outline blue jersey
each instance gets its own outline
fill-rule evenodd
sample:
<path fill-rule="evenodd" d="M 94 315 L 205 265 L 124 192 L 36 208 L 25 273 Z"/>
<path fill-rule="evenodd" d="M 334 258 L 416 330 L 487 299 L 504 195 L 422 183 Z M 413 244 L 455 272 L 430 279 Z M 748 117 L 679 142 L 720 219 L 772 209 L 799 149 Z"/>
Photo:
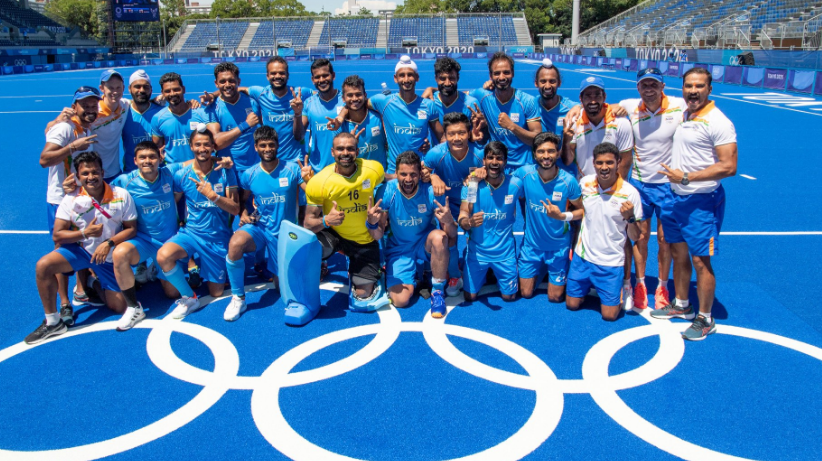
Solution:
<path fill-rule="evenodd" d="M 518 200 L 522 197 L 523 189 L 521 179 L 505 174 L 502 184 L 497 188 L 491 187 L 487 181 L 482 181 L 478 184 L 477 199 L 473 206 L 473 213 L 484 212 L 483 224 L 468 231 L 468 256 L 475 258 L 480 262 L 497 262 L 516 257 L 515 239 L 513 233 L 513 227 L 516 220 L 516 211 L 518 207 Z M 467 188 L 463 188 L 462 195 L 463 202 L 467 197 Z"/>
<path fill-rule="evenodd" d="M 278 158 L 288 161 L 302 160 L 303 147 L 301 143 L 293 137 L 293 121 L 294 113 L 289 104 L 293 98 L 290 89 L 281 98 L 274 94 L 271 87 L 252 86 L 248 88 L 249 94 L 259 105 L 262 116 L 261 120 L 263 125 L 273 127 L 278 135 L 279 146 L 278 151 Z M 300 93 L 303 100 L 308 99 L 311 95 L 311 91 L 303 88 Z"/>
<path fill-rule="evenodd" d="M 526 223 L 524 237 L 524 241 L 532 248 L 544 251 L 553 251 L 569 247 L 570 243 L 569 223 L 551 218 L 546 214 L 542 201 L 550 202 L 558 207 L 562 213 L 566 211 L 568 201 L 580 199 L 581 189 L 574 176 L 559 168 L 556 177 L 550 181 L 544 182 L 540 176 L 536 165 L 527 165 L 516 170 L 512 175 L 522 180 L 526 205 Z"/>
<path fill-rule="evenodd" d="M 559 96 L 561 101 L 548 111 L 541 103 L 541 98 L 537 98 L 537 104 L 540 109 L 542 130 L 545 132 L 551 132 L 559 136 L 560 142 L 558 149 L 561 153 L 563 137 L 563 126 L 565 117 L 569 111 L 576 103 L 565 97 Z M 575 164 L 567 165 L 560 158 L 557 163 L 559 167 L 569 173 L 575 178 L 577 175 L 577 169 Z"/>
<path fill-rule="evenodd" d="M 134 150 L 137 144 L 143 141 L 148 141 L 152 140 L 152 122 L 153 118 L 163 107 L 152 103 L 143 114 L 137 112 L 132 105 L 126 115 L 126 120 L 121 135 L 124 154 L 122 165 L 124 174 L 135 170 L 136 166 L 134 162 Z"/>
<path fill-rule="evenodd" d="M 424 164 L 435 174 L 451 189 L 446 191 L 452 211 L 456 208 L 457 216 L 460 202 L 462 198 L 463 183 L 473 169 L 483 167 L 483 149 L 473 142 L 469 142 L 467 155 L 461 160 L 457 160 L 451 155 L 447 142 L 433 147 L 424 157 Z"/>
<path fill-rule="evenodd" d="M 396 252 L 398 248 L 412 251 L 421 240 L 425 240 L 430 232 L 435 229 L 434 220 L 434 194 L 433 189 L 429 183 L 420 182 L 416 192 L 410 199 L 401 192 L 397 178 L 387 182 L 385 186 L 378 191 L 377 200 L 382 199 L 381 207 L 388 212 L 389 226 L 387 230 L 387 251 Z"/>
<path fill-rule="evenodd" d="M 380 94 L 370 98 L 372 107 L 380 114 L 385 128 L 388 145 L 388 166 L 385 173 L 392 175 L 395 171 L 395 159 L 402 152 L 410 150 L 420 153 L 419 149 L 427 138 L 429 131 L 429 123 L 438 120 L 438 112 L 431 100 L 422 98 L 418 96 L 410 103 L 406 103 L 398 94 L 384 95 Z"/>
<path fill-rule="evenodd" d="M 263 226 L 268 235 L 275 239 L 278 238 L 280 225 L 283 220 L 289 221 L 293 223 L 297 223 L 297 204 L 298 192 L 303 181 L 297 163 L 280 160 L 276 168 L 270 173 L 265 171 L 259 163 L 244 172 L 240 177 L 239 184 L 242 189 L 250 191 L 253 197 L 253 203 L 260 216 L 257 226 Z"/>
<path fill-rule="evenodd" d="M 168 108 L 164 108 L 155 115 L 152 120 L 152 135 L 160 138 L 164 140 L 164 146 L 165 163 L 169 164 L 173 163 L 184 162 L 194 158 L 193 154 L 189 147 L 189 139 L 191 132 L 195 129 L 198 122 L 206 123 L 207 119 L 202 109 L 194 110 L 190 109 L 180 116 L 175 115 Z"/>
<path fill-rule="evenodd" d="M 260 117 L 259 104 L 247 95 L 240 93 L 239 99 L 234 105 L 219 98 L 212 104 L 206 107 L 204 112 L 209 123 L 219 123 L 221 132 L 229 132 L 245 121 L 250 112 L 256 113 Z M 248 130 L 235 139 L 231 145 L 218 151 L 217 155 L 223 157 L 231 157 L 239 174 L 259 162 L 259 157 L 254 147 L 253 130 Z"/>
<path fill-rule="evenodd" d="M 531 147 L 522 142 L 513 132 L 499 126 L 498 119 L 501 113 L 506 113 L 513 123 L 527 129 L 527 121 L 539 121 L 540 115 L 538 108 L 536 98 L 519 90 L 515 90 L 513 96 L 504 104 L 499 101 L 494 92 L 482 89 L 475 89 L 469 94 L 479 100 L 479 105 L 486 119 L 491 140 L 502 142 L 508 149 L 508 167 L 514 169 L 526 164 L 533 163 Z"/>
<path fill-rule="evenodd" d="M 185 200 L 187 216 L 185 226 L 190 233 L 199 237 L 204 240 L 227 243 L 231 236 L 232 232 L 229 222 L 230 215 L 197 191 L 197 184 L 190 179 L 202 180 L 193 169 L 193 164 L 185 166 L 174 174 L 174 192 L 183 194 Z M 212 170 L 205 179 L 210 183 L 214 192 L 221 196 L 225 196 L 228 189 L 237 187 L 236 174 L 232 171 L 221 169 L 217 171 Z"/>
<path fill-rule="evenodd" d="M 160 242 L 165 242 L 177 233 L 178 227 L 177 209 L 174 205 L 174 195 L 173 191 L 174 173 L 181 168 L 182 164 L 178 163 L 168 166 L 159 167 L 158 176 L 153 183 L 144 179 L 138 170 L 118 176 L 110 185 L 126 189 L 133 198 L 138 217 L 137 222 L 137 229 L 138 235 L 142 235 Z"/>
<path fill-rule="evenodd" d="M 328 118 L 335 118 L 344 106 L 341 91 L 337 91 L 336 95 L 327 101 L 323 100 L 318 93 L 306 100 L 304 105 L 303 116 L 308 119 L 308 129 L 310 129 L 310 141 L 309 162 L 316 173 L 335 161 L 331 153 L 334 136 L 341 130 L 331 131 L 327 129 Z"/>
<path fill-rule="evenodd" d="M 375 111 L 367 110 L 366 117 L 362 122 L 358 124 L 348 120 L 343 123 L 341 130 L 348 133 L 356 127 L 357 132 L 364 129 L 358 140 L 359 153 L 358 158 L 377 161 L 385 168 L 387 160 L 386 143 L 386 138 L 381 119 Z"/>
<path fill-rule="evenodd" d="M 441 101 L 439 91 L 435 92 L 433 101 L 438 111 L 440 123 L 443 123 L 444 115 L 454 112 L 460 112 L 466 115 L 470 121 L 472 113 L 469 107 L 473 109 L 476 103 L 478 107 L 478 100 L 472 96 L 468 95 L 463 92 L 457 92 L 458 95 L 456 100 L 451 105 L 447 106 Z"/>

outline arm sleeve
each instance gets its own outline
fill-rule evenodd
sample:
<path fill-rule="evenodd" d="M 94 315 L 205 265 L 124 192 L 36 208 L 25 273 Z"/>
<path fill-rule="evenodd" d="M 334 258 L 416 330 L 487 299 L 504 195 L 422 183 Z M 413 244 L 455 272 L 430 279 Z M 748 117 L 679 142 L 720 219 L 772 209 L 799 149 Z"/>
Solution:
<path fill-rule="evenodd" d="M 47 132 L 46 137 L 46 142 L 58 145 L 64 147 L 68 144 L 72 133 L 71 126 L 67 123 L 57 123 Z"/>
<path fill-rule="evenodd" d="M 375 110 L 381 115 L 384 111 L 386 104 L 388 101 L 389 96 L 381 94 L 378 94 L 371 97 L 370 101 L 373 108 Z"/>
<path fill-rule="evenodd" d="M 711 137 L 714 147 L 737 142 L 735 128 L 732 122 L 725 117 L 722 117 L 711 131 Z"/>
<path fill-rule="evenodd" d="M 307 186 L 305 192 L 306 196 L 307 204 L 322 207 L 323 205 L 324 199 L 322 195 L 322 184 L 321 180 L 314 178 L 307 183 Z"/>
<path fill-rule="evenodd" d="M 163 134 L 160 131 L 160 120 L 159 113 L 152 118 L 151 125 L 151 135 L 160 138 L 164 138 Z"/>
<path fill-rule="evenodd" d="M 524 114 L 526 122 L 533 120 L 541 120 L 541 115 L 536 103 L 536 98 L 528 94 L 524 94 L 523 101 L 523 106 Z"/>
<path fill-rule="evenodd" d="M 248 93 L 251 98 L 255 101 L 259 99 L 265 88 L 261 86 L 252 86 L 248 88 Z"/>
<path fill-rule="evenodd" d="M 620 152 L 626 152 L 632 150 L 634 146 L 633 133 L 630 122 L 624 118 L 620 118 L 618 122 L 617 142 L 617 146 Z"/>
<path fill-rule="evenodd" d="M 580 183 L 573 179 L 569 182 L 568 189 L 568 200 L 578 200 L 581 196 L 581 189 L 579 184 Z"/>
<path fill-rule="evenodd" d="M 249 169 L 241 174 L 238 179 L 238 183 L 240 187 L 244 190 L 250 190 L 249 181 L 250 173 L 251 169 Z"/>
<path fill-rule="evenodd" d="M 226 188 L 237 188 L 238 184 L 235 171 L 233 169 L 229 170 L 223 169 L 226 183 Z"/>
<path fill-rule="evenodd" d="M 482 99 L 482 98 L 486 93 L 487 95 L 487 90 L 485 90 L 481 88 L 477 88 L 470 91 L 469 90 L 468 96 L 474 98 L 477 102 Z"/>
<path fill-rule="evenodd" d="M 122 188 L 119 192 L 123 193 L 124 205 L 123 218 L 123 222 L 134 221 L 138 219 L 135 204 L 133 199 L 129 192 Z"/>
<path fill-rule="evenodd" d="M 173 184 L 173 191 L 176 193 L 185 193 L 182 186 L 182 182 L 186 176 L 182 170 L 178 170 L 174 175 Z"/>
<path fill-rule="evenodd" d="M 66 195 L 61 201 L 56 212 L 55 218 L 71 222 L 71 215 L 70 213 L 73 200 L 72 196 Z"/>

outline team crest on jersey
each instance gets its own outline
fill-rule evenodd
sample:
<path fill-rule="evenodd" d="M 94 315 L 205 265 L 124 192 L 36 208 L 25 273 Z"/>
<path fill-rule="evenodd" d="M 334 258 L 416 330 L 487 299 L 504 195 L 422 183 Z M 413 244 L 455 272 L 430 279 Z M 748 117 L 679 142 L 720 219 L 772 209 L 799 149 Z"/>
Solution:
<path fill-rule="evenodd" d="M 552 201 L 557 202 L 562 200 L 562 192 L 560 191 L 554 191 L 552 195 Z"/>
<path fill-rule="evenodd" d="M 171 191 L 171 185 L 167 183 L 164 183 L 162 189 L 164 193 L 170 193 Z"/>
<path fill-rule="evenodd" d="M 197 128 L 197 122 L 191 121 L 189 123 L 189 129 L 192 130 L 196 130 Z"/>
<path fill-rule="evenodd" d="M 380 135 L 380 127 L 376 126 L 371 128 L 371 134 L 372 136 L 376 136 Z"/>
<path fill-rule="evenodd" d="M 423 120 L 427 119 L 427 112 L 424 110 L 418 110 L 417 113 L 417 118 L 421 120 Z"/>
<path fill-rule="evenodd" d="M 280 177 L 279 180 L 279 186 L 282 187 L 287 187 L 288 185 L 288 178 L 286 177 Z"/>
<path fill-rule="evenodd" d="M 518 123 L 520 120 L 520 114 L 518 113 L 511 113 L 510 116 L 511 121 L 515 123 Z"/>
<path fill-rule="evenodd" d="M 214 191 L 219 194 L 220 192 L 221 194 L 224 190 L 224 185 L 221 183 L 216 183 L 218 184 L 214 184 Z"/>
<path fill-rule="evenodd" d="M 365 179 L 362 184 L 362 188 L 363 190 L 367 190 L 371 188 L 371 183 L 370 179 Z"/>
<path fill-rule="evenodd" d="M 421 213 L 425 213 L 427 212 L 427 208 L 426 204 L 419 204 L 418 207 L 418 212 Z"/>
<path fill-rule="evenodd" d="M 512 195 L 506 195 L 504 200 L 505 204 L 512 204 L 514 200 L 514 196 Z"/>
<path fill-rule="evenodd" d="M 337 105 L 336 110 L 337 115 L 339 115 L 343 107 L 344 106 L 338 106 Z"/>

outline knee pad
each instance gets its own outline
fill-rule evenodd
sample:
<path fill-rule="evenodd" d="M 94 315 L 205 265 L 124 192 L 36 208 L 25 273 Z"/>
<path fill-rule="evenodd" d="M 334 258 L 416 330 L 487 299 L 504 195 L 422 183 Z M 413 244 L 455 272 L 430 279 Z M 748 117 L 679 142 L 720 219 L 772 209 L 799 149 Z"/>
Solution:
<path fill-rule="evenodd" d="M 383 278 L 375 282 L 363 278 L 358 276 L 352 276 L 349 294 L 349 309 L 353 312 L 373 312 L 384 306 L 387 306 L 390 302 Z M 357 280 L 360 285 L 366 283 L 374 283 L 374 289 L 371 295 L 365 299 L 361 299 L 356 296 L 354 287 Z"/>

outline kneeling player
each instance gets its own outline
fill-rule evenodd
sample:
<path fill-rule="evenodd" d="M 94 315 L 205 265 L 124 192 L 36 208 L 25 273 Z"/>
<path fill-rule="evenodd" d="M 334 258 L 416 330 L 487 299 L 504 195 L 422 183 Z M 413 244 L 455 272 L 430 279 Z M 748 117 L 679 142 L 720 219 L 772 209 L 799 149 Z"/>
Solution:
<path fill-rule="evenodd" d="M 526 206 L 526 222 L 523 242 L 520 253 L 518 264 L 520 291 L 523 298 L 531 298 L 534 294 L 540 271 L 547 265 L 549 278 L 548 297 L 551 302 L 561 302 L 564 294 L 569 262 L 570 242 L 570 227 L 567 222 L 580 219 L 582 215 L 579 184 L 571 174 L 558 167 L 560 139 L 555 133 L 543 132 L 535 137 L 532 149 L 535 165 L 526 165 L 515 171 L 514 176 L 522 179 Z M 577 209 L 574 213 L 566 210 L 569 202 Z"/>
<path fill-rule="evenodd" d="M 241 216 L 241 226 L 230 239 L 226 261 L 226 266 L 233 296 L 224 314 L 225 321 L 235 321 L 246 309 L 244 282 L 245 265 L 242 255 L 264 249 L 268 251 L 267 268 L 273 275 L 275 287 L 278 285 L 278 271 L 277 254 L 280 224 L 284 220 L 296 223 L 298 190 L 305 187 L 304 181 L 310 178 L 312 171 L 310 165 L 306 165 L 301 169 L 296 163 L 278 159 L 278 138 L 275 128 L 263 126 L 254 131 L 254 146 L 261 161 L 244 172 L 240 177 L 239 181 L 242 192 L 241 203 L 247 203 L 249 196 L 253 196 L 254 210 L 244 209 Z"/>
<path fill-rule="evenodd" d="M 444 317 L 446 309 L 443 293 L 448 276 L 449 254 L 449 240 L 455 240 L 457 235 L 456 225 L 448 206 L 448 198 L 441 204 L 434 199 L 433 186 L 419 181 L 422 167 L 420 158 L 414 151 L 405 151 L 396 158 L 396 179 L 391 180 L 378 192 L 376 205 L 370 204 L 367 224 L 369 228 L 378 223 L 380 233 L 388 227 L 388 238 L 385 253 L 387 276 L 387 284 L 392 302 L 397 307 L 404 307 L 408 305 L 415 288 L 414 280 L 419 263 L 430 262 L 432 271 L 431 315 L 436 318 Z M 439 222 L 442 229 L 436 229 L 433 222 L 434 216 Z M 380 207 L 380 203 L 385 209 L 385 213 Z"/>
<path fill-rule="evenodd" d="M 523 193 L 521 180 L 505 173 L 508 151 L 505 145 L 497 141 L 492 141 L 485 147 L 483 161 L 487 177 L 479 183 L 475 197 L 469 197 L 469 187 L 463 187 L 461 208 L 458 222 L 468 235 L 468 243 L 464 271 L 466 286 L 464 293 L 466 301 L 476 301 L 480 289 L 484 283 L 488 269 L 493 269 L 503 299 L 507 301 L 515 300 L 518 289 L 516 249 L 513 228 L 516 218 L 517 204 Z"/>
<path fill-rule="evenodd" d="M 595 288 L 601 300 L 601 315 L 604 320 L 616 320 L 620 309 L 620 298 L 625 254 L 624 247 L 628 234 L 636 241 L 641 231 L 636 221 L 642 220 L 642 207 L 634 207 L 633 203 L 640 203 L 639 192 L 619 175 L 620 150 L 613 143 L 601 143 L 593 149 L 593 162 L 596 174 L 583 177 L 580 181 L 584 216 L 568 277 L 566 305 L 569 310 L 578 310 L 591 286 Z"/>
<path fill-rule="evenodd" d="M 184 197 L 187 211 L 186 225 L 157 252 L 157 261 L 165 277 L 177 290 L 181 296 L 172 314 L 172 318 L 181 319 L 200 308 L 199 300 L 189 285 L 178 261 L 185 260 L 196 253 L 200 255 L 200 275 L 209 282 L 209 294 L 214 297 L 221 296 L 224 290 L 226 272 L 225 261 L 231 230 L 229 223 L 229 214 L 235 215 L 239 213 L 236 178 L 233 172 L 221 168 L 215 169 L 216 164 L 211 155 L 216 145 L 213 134 L 202 125 L 190 135 L 190 147 L 194 155 L 194 162 L 180 169 L 174 176 L 174 189 L 176 201 Z"/>
<path fill-rule="evenodd" d="M 349 259 L 349 270 L 352 286 L 350 293 L 350 307 L 354 310 L 370 311 L 378 309 L 387 299 L 384 288 L 381 284 L 380 251 L 377 239 L 382 237 L 378 225 L 366 225 L 369 200 L 373 198 L 374 191 L 384 180 L 384 169 L 377 161 L 358 159 L 358 141 L 351 133 L 343 132 L 336 135 L 333 141 L 332 154 L 336 162 L 317 173 L 306 186 L 307 205 L 304 227 L 316 233 L 322 248 L 322 259 L 326 260 L 337 251 L 342 251 Z"/>
<path fill-rule="evenodd" d="M 70 305 L 64 305 L 59 313 L 55 309 L 57 286 L 57 274 L 64 274 L 89 268 L 93 269 L 104 291 L 104 303 L 114 312 L 121 313 L 125 311 L 126 305 L 115 279 L 111 258 L 111 248 L 135 236 L 137 216 L 132 198 L 126 190 L 108 185 L 103 181 L 102 161 L 95 152 L 83 152 L 74 159 L 73 165 L 82 187 L 76 194 L 65 195 L 57 210 L 54 228 L 53 239 L 60 247 L 40 259 L 36 266 L 36 281 L 46 319 L 37 329 L 25 338 L 26 344 L 37 344 L 52 336 L 63 334 L 74 323 L 73 312 Z"/>

